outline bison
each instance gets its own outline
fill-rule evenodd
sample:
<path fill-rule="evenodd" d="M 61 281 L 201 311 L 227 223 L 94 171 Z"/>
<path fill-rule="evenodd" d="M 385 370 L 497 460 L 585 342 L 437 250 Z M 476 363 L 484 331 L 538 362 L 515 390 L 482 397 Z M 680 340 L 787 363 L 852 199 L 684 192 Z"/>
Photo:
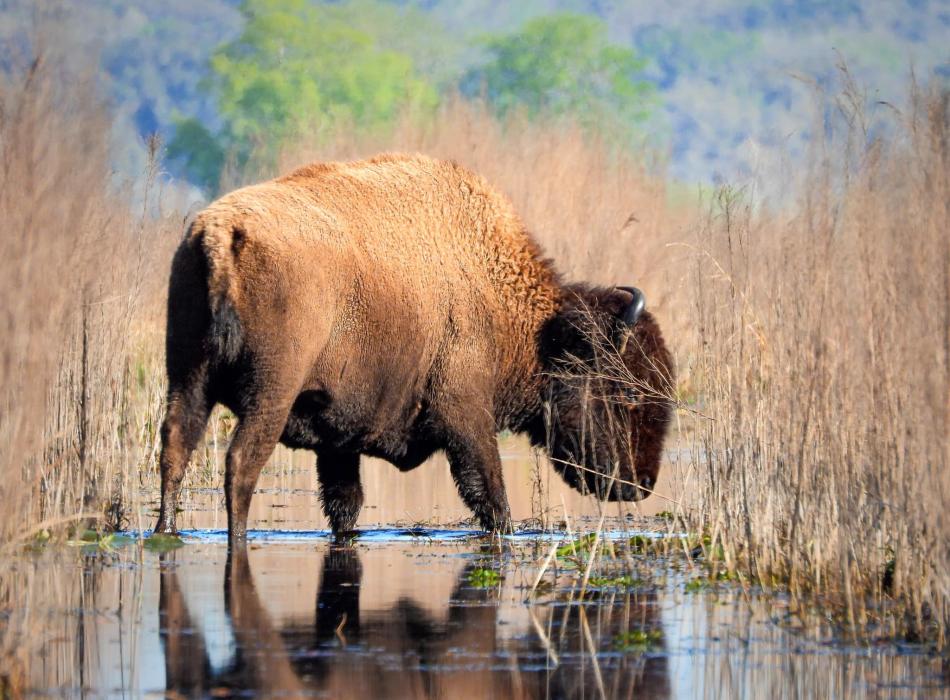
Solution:
<path fill-rule="evenodd" d="M 239 419 L 226 458 L 225 490 L 230 538 L 244 538 L 249 506 L 258 475 L 277 443 L 315 451 L 322 506 L 335 534 L 352 530 L 363 503 L 359 456 L 370 454 L 409 471 L 442 449 L 461 497 L 485 530 L 506 530 L 512 527 L 495 434 L 504 429 L 527 434 L 534 445 L 546 449 L 555 468 L 572 487 L 606 500 L 639 500 L 656 483 L 663 441 L 671 416 L 672 363 L 657 324 L 635 288 L 566 284 L 542 253 L 508 200 L 481 178 L 457 164 L 417 155 L 390 154 L 363 161 L 315 164 L 223 196 L 195 217 L 175 254 L 170 275 L 166 342 L 168 387 L 160 463 L 163 495 L 155 532 L 175 532 L 177 500 L 186 466 L 215 404 L 226 405 Z"/>

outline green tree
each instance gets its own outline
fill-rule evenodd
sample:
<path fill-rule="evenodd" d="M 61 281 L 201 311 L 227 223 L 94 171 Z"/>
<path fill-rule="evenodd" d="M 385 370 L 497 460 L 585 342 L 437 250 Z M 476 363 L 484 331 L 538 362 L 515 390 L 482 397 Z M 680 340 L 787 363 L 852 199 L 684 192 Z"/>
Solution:
<path fill-rule="evenodd" d="M 191 181 L 210 192 L 215 192 L 225 160 L 225 151 L 218 138 L 213 134 L 196 118 L 178 121 L 174 136 L 170 142 L 167 151 L 167 158 L 173 161 L 180 159 L 184 161 Z"/>
<path fill-rule="evenodd" d="M 633 49 L 610 43 L 605 22 L 591 16 L 571 13 L 558 13 L 530 20 L 517 33 L 486 38 L 483 42 L 490 58 L 484 65 L 470 72 L 465 81 L 465 89 L 469 94 L 483 92 L 501 114 L 517 108 L 524 109 L 532 117 L 542 114 L 558 116 L 569 115 L 591 126 L 632 128 L 650 115 L 654 102 L 654 85 L 639 78 L 646 64 Z"/>
<path fill-rule="evenodd" d="M 416 73 L 410 56 L 382 47 L 371 33 L 355 28 L 347 19 L 347 6 L 313 4 L 308 0 L 243 0 L 240 9 L 246 23 L 240 37 L 219 47 L 210 58 L 210 74 L 204 85 L 215 95 L 222 126 L 216 135 L 191 118 L 179 122 L 168 155 L 184 158 L 190 178 L 213 192 L 226 158 L 233 158 L 240 167 L 253 158 L 263 165 L 271 164 L 279 146 L 306 134 L 318 133 L 321 128 L 345 123 L 366 129 L 376 129 L 391 123 L 404 108 L 431 109 L 438 99 L 433 87 Z"/>

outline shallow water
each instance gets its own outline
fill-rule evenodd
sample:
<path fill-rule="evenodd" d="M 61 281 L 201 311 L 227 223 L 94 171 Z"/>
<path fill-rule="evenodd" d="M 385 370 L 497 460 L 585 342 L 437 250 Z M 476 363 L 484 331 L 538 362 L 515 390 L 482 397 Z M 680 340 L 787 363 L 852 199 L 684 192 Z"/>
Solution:
<path fill-rule="evenodd" d="M 683 479 L 688 466 L 684 450 L 668 449 L 656 489 L 660 494 L 636 503 L 602 503 L 567 486 L 546 461 L 540 459 L 522 438 L 508 436 L 500 440 L 504 483 L 514 520 L 530 520 L 549 527 L 573 518 L 598 516 L 604 509 L 610 517 L 630 514 L 641 516 L 674 509 L 675 503 L 669 498 L 684 489 L 674 482 Z M 384 461 L 364 457 L 361 462 L 361 478 L 365 495 L 364 505 L 357 524 L 361 529 L 418 524 L 447 527 L 471 518 L 471 512 L 461 500 L 444 456 L 440 453 L 415 470 L 404 473 Z M 307 451 L 279 447 L 261 475 L 250 508 L 248 526 L 253 529 L 311 530 L 328 528 L 320 503 L 314 455 Z M 226 527 L 223 487 L 224 452 L 223 447 L 213 454 L 215 467 L 205 472 L 193 467 L 189 470 L 182 493 L 179 527 L 190 529 L 221 529 Z M 130 528 L 143 529 L 153 526 L 159 502 L 158 475 L 154 473 L 139 494 L 138 502 L 126 504 L 129 509 L 127 524 Z"/>
<path fill-rule="evenodd" d="M 27 686 L 31 693 L 54 696 L 119 697 L 273 696 L 450 698 L 467 697 L 914 697 L 947 694 L 945 668 L 922 648 L 890 646 L 855 648 L 813 640 L 791 628 L 783 599 L 744 595 L 734 588 L 687 594 L 687 573 L 670 562 L 642 557 L 625 563 L 637 573 L 630 585 L 602 584 L 582 597 L 578 586 L 582 573 L 569 558 L 556 558 L 532 596 L 540 564 L 563 534 L 524 533 L 498 541 L 467 530 L 372 529 L 346 545 L 334 544 L 324 532 L 253 532 L 246 547 L 230 549 L 221 531 L 184 532 L 185 546 L 160 554 L 128 542 L 118 547 L 53 548 L 19 561 L 32 577 L 31 613 L 51 630 L 39 658 L 33 660 Z M 611 538 L 630 537 L 626 521 L 607 523 Z"/>

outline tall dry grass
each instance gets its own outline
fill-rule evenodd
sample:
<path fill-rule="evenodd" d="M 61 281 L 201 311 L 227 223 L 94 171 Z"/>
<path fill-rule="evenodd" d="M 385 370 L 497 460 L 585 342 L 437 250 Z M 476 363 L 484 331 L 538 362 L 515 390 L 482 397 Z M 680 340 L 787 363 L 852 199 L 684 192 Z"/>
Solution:
<path fill-rule="evenodd" d="M 59 68 L 38 59 L 23 72 L 8 77 L 0 87 L 0 219 L 5 223 L 0 243 L 0 282 L 3 300 L 3 339 L 0 369 L 0 497 L 6 517 L 0 520 L 0 541 L 6 542 L 42 522 L 59 520 L 89 510 L 99 514 L 101 495 L 113 492 L 114 481 L 134 472 L 151 444 L 141 432 L 162 400 L 148 392 L 156 367 L 142 365 L 143 344 L 156 344 L 168 261 L 179 234 L 179 224 L 144 213 L 152 197 L 134 209 L 119 185 L 114 184 L 109 161 L 110 118 L 103 104 L 96 100 L 92 78 L 68 85 L 59 79 Z M 145 405 L 135 399 L 146 395 Z"/>
<path fill-rule="evenodd" d="M 15 688 L 16 669 L 27 663 L 35 644 L 43 644 L 42 624 L 26 606 L 32 583 L 7 557 L 28 538 L 53 528 L 80 527 L 84 522 L 128 523 L 138 491 L 138 469 L 152 457 L 162 400 L 159 321 L 163 282 L 179 227 L 145 214 L 147 203 L 132 209 L 128 197 L 113 180 L 109 159 L 110 116 L 96 94 L 92 75 L 64 82 L 61 65 L 39 59 L 0 81 L 0 299 L 0 513 L 0 610 L 0 692 Z"/>
<path fill-rule="evenodd" d="M 801 615 L 816 603 L 857 634 L 936 638 L 944 645 L 950 618 L 950 191 L 950 130 L 947 92 L 915 90 L 905 110 L 881 109 L 873 120 L 863 108 L 865 97 L 847 79 L 843 92 L 829 100 L 817 132 L 830 135 L 814 143 L 810 169 L 785 208 L 770 213 L 757 206 L 753 192 L 722 188 L 710 202 L 698 229 L 688 287 L 697 340 L 690 362 L 701 413 L 694 451 L 698 504 L 689 521 L 712 535 L 712 548 L 732 569 L 757 582 L 787 585 L 801 603 Z"/>

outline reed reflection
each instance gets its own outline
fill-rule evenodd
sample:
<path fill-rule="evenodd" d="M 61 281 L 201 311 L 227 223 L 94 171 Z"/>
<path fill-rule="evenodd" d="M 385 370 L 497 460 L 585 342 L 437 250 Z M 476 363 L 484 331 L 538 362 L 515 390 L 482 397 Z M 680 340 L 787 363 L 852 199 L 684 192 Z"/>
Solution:
<path fill-rule="evenodd" d="M 441 615 L 420 589 L 419 598 L 401 597 L 383 609 L 361 608 L 364 571 L 359 550 L 352 546 L 330 546 L 324 554 L 312 619 L 274 620 L 261 602 L 245 547 L 231 548 L 225 568 L 224 605 L 233 633 L 234 647 L 230 662 L 218 670 L 209 662 L 207 646 L 187 607 L 171 553 L 162 568 L 159 605 L 168 692 L 184 696 L 223 695 L 250 690 L 264 694 L 283 693 L 292 695 L 325 694 L 335 697 L 601 697 L 669 697 L 670 687 L 662 638 L 652 637 L 649 650 L 622 651 L 616 642 L 631 630 L 661 630 L 658 608 L 652 595 L 580 606 L 544 605 L 528 609 L 516 604 L 506 608 L 497 586 L 474 586 L 472 572 L 487 565 L 499 567 L 497 557 L 474 561 L 461 570 L 446 568 L 457 579 Z M 394 553 L 398 561 L 411 559 L 402 551 Z"/>

